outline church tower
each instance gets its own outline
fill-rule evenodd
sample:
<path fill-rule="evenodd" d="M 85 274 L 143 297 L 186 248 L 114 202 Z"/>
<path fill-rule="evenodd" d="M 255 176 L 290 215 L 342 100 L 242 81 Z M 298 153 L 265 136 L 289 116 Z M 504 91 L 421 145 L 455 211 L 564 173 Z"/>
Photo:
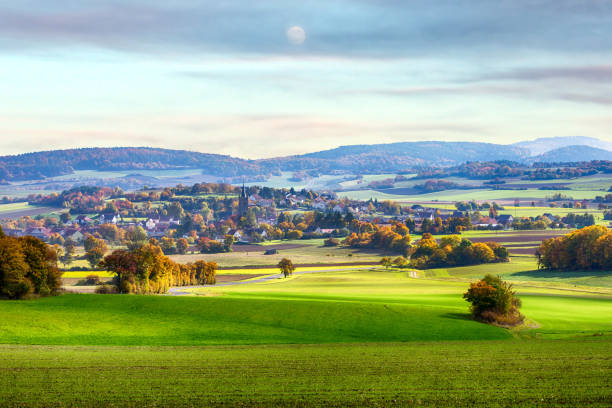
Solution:
<path fill-rule="evenodd" d="M 239 217 L 241 217 L 245 216 L 248 210 L 248 198 L 247 194 L 246 189 L 243 182 L 243 184 L 241 192 L 239 199 L 238 213 Z"/>

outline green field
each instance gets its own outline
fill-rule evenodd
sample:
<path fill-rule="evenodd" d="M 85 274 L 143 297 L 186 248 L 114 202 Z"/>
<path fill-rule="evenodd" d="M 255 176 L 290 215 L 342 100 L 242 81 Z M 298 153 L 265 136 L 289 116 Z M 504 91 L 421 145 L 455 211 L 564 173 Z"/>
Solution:
<path fill-rule="evenodd" d="M 111 406 L 317 406 L 321 407 L 412 406 L 609 406 L 611 401 L 610 380 L 612 374 L 609 339 L 593 338 L 588 340 L 538 341 L 481 341 L 410 343 L 307 345 L 299 346 L 287 345 L 204 347 L 94 347 L 0 346 L 0 401 L 2 406 L 71 406 L 88 407 Z"/>
<path fill-rule="evenodd" d="M 235 252 L 212 254 L 199 254 L 171 255 L 170 258 L 179 263 L 186 263 L 204 259 L 209 262 L 213 261 L 224 267 L 265 266 L 276 266 L 281 259 L 286 257 L 291 259 L 296 264 L 320 264 L 343 263 L 378 262 L 385 254 L 381 251 L 376 250 L 368 251 L 342 247 L 322 247 L 322 240 L 299 240 L 278 242 L 279 245 L 290 244 L 304 245 L 300 248 L 288 249 L 279 249 L 278 254 L 270 255 L 264 255 L 264 250 L 258 250 L 254 252 Z M 274 244 L 264 245 L 274 247 Z"/>
<path fill-rule="evenodd" d="M 420 271 L 415 279 L 408 270 L 347 270 L 311 273 L 259 283 L 191 289 L 194 297 L 74 294 L 28 301 L 1 301 L 0 309 L 0 400 L 7 406 L 401 406 L 412 405 L 441 406 L 609 406 L 611 401 L 612 297 L 610 274 L 591 274 L 589 282 L 575 283 L 586 276 L 533 276 L 534 257 L 515 257 L 511 263 Z M 512 280 L 523 302 L 522 312 L 528 317 L 527 325 L 513 331 L 469 320 L 467 305 L 461 296 L 470 281 L 492 271 Z"/>
<path fill-rule="evenodd" d="M 474 190 L 449 190 L 425 194 L 412 195 L 390 194 L 381 191 L 371 190 L 364 190 L 346 191 L 338 192 L 338 196 L 358 200 L 368 200 L 371 198 L 380 200 L 390 200 L 404 202 L 419 202 L 438 201 L 447 202 L 468 201 L 475 200 L 480 201 L 484 200 L 489 201 L 512 200 L 516 199 L 527 200 L 532 200 L 544 199 L 552 195 L 557 192 L 568 195 L 577 200 L 588 199 L 592 199 L 596 196 L 606 195 L 605 191 L 599 190 L 541 190 L 537 189 L 517 190 L 472 189 Z"/>

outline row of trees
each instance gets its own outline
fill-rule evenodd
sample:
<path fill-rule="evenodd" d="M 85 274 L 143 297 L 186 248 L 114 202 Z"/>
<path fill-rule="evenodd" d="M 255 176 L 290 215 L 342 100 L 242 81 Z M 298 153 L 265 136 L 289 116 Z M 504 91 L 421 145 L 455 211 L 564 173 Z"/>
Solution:
<path fill-rule="evenodd" d="M 49 247 L 39 239 L 29 236 L 17 238 L 5 236 L 0 226 L 0 296 L 15 299 L 23 298 L 31 294 L 45 296 L 58 293 L 61 283 L 61 273 L 57 267 L 57 254 L 54 249 Z"/>
<path fill-rule="evenodd" d="M 390 226 L 381 226 L 374 224 L 366 223 L 362 223 L 363 232 L 357 233 L 354 232 L 343 240 L 344 245 L 355 248 L 372 248 L 381 249 L 392 252 L 405 255 L 409 254 L 411 239 L 408 228 L 403 224 L 399 223 L 395 223 Z"/>
<path fill-rule="evenodd" d="M 507 262 L 509 259 L 508 249 L 495 242 L 479 243 L 474 243 L 457 235 L 443 236 L 438 243 L 431 234 L 426 233 L 416 244 L 412 251 L 410 265 L 416 268 L 426 268 L 446 266 L 453 266 L 472 265 L 485 263 L 502 262 Z"/>
<path fill-rule="evenodd" d="M 604 226 L 595 225 L 577 230 L 560 237 L 548 239 L 542 242 L 536 252 L 538 260 L 538 267 L 542 269 L 567 270 L 586 269 L 603 269 L 608 270 L 612 269 L 612 231 Z"/>
<path fill-rule="evenodd" d="M 138 248 L 125 250 L 116 250 L 102 259 L 100 266 L 116 274 L 114 282 L 119 293 L 153 294 L 166 293 L 171 286 L 182 286 L 208 284 L 216 284 L 217 263 L 212 262 L 198 261 L 192 264 L 179 264 L 174 262 L 164 254 L 160 246 L 153 241 Z"/>

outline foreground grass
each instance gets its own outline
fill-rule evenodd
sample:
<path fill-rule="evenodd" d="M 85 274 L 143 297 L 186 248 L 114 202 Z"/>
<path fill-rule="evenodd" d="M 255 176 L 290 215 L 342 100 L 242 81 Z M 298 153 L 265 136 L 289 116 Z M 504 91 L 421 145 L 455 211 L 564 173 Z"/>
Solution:
<path fill-rule="evenodd" d="M 104 406 L 320 406 L 324 407 L 425 405 L 430 406 L 609 406 L 612 401 L 610 351 L 612 342 L 594 337 L 590 340 L 461 342 L 385 344 L 286 345 L 258 346 L 130 348 L 121 347 L 11 346 L 0 346 L 0 405 L 41 407 L 62 406 L 96 407 Z"/>
<path fill-rule="evenodd" d="M 110 345 L 183 345 L 252 344 L 415 341 L 497 339 L 506 339 L 512 336 L 505 330 L 468 320 L 465 305 L 460 308 L 453 307 L 453 298 L 441 299 L 442 304 L 451 301 L 445 307 L 434 304 L 400 304 L 328 298 L 287 298 L 286 294 L 268 295 L 199 297 L 132 296 L 118 295 L 93 295 L 79 294 L 41 299 L 34 301 L 3 301 L 0 305 L 0 343 L 11 344 Z"/>

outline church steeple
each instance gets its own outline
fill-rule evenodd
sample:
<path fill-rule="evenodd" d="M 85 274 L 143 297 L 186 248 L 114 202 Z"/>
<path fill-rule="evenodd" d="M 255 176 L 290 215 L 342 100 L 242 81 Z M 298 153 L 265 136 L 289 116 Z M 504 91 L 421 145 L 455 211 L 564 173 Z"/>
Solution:
<path fill-rule="evenodd" d="M 240 197 L 239 198 L 239 202 L 238 213 L 239 217 L 245 216 L 248 210 L 248 199 L 247 192 L 243 179 L 243 185 L 241 191 Z"/>

